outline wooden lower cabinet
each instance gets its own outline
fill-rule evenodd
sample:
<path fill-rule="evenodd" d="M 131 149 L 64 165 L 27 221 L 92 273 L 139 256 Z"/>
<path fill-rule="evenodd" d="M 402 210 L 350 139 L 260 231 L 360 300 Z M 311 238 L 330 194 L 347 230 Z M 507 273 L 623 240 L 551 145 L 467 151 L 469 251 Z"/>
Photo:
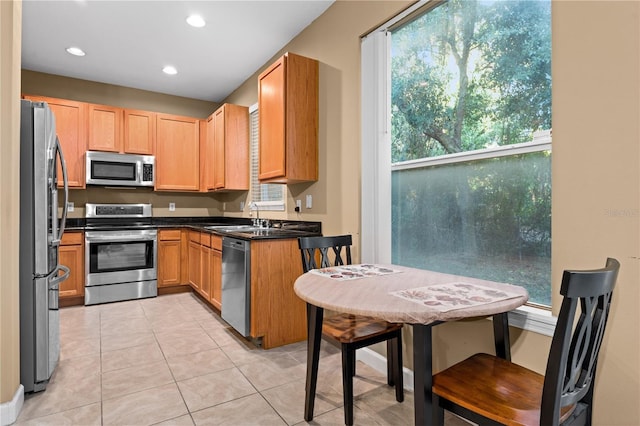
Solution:
<path fill-rule="evenodd" d="M 158 231 L 158 287 L 164 287 L 184 284 L 182 281 L 182 231 L 179 229 L 164 229 Z"/>
<path fill-rule="evenodd" d="M 199 292 L 200 291 L 201 283 L 202 264 L 201 259 L 201 247 L 199 243 L 194 241 L 190 239 L 188 246 L 188 281 L 192 288 Z M 194 233 L 191 230 L 190 234 Z"/>
<path fill-rule="evenodd" d="M 221 310 L 222 304 L 222 237 L 212 235 L 211 240 L 211 244 L 212 246 L 210 254 L 211 264 L 211 291 L 210 300 L 211 304 L 219 310 Z"/>
<path fill-rule="evenodd" d="M 84 232 L 72 232 L 68 231 L 63 235 L 59 251 L 59 263 L 66 266 L 70 269 L 69 278 L 60 284 L 59 294 L 61 305 L 65 306 L 84 303 L 84 282 L 85 278 L 84 267 Z"/>
<path fill-rule="evenodd" d="M 263 348 L 267 349 L 300 341 L 306 339 L 306 303 L 295 294 L 293 287 L 295 280 L 303 273 L 300 258 L 300 253 L 297 239 L 276 239 L 251 241 L 251 336 L 256 337 L 262 337 Z"/>
<path fill-rule="evenodd" d="M 193 289 L 197 291 L 206 301 L 211 302 L 212 288 L 213 276 L 212 278 L 213 263 L 211 243 L 212 235 L 206 232 L 189 231 L 189 254 L 188 258 L 189 269 L 188 280 Z"/>
<path fill-rule="evenodd" d="M 206 247 L 205 245 L 201 245 L 200 251 L 201 263 L 201 277 L 199 293 L 209 302 L 211 298 L 212 270 L 212 257 L 211 255 L 212 251 L 210 247 Z"/>
<path fill-rule="evenodd" d="M 293 287 L 295 280 L 303 273 L 297 239 L 274 239 L 272 240 L 252 240 L 251 245 L 251 337 L 262 339 L 262 346 L 266 349 L 285 345 L 306 339 L 306 303 L 296 296 Z M 158 283 L 159 287 L 181 285 L 189 286 L 218 311 L 222 309 L 222 237 L 208 232 L 174 229 L 176 230 L 159 230 L 159 260 Z"/>

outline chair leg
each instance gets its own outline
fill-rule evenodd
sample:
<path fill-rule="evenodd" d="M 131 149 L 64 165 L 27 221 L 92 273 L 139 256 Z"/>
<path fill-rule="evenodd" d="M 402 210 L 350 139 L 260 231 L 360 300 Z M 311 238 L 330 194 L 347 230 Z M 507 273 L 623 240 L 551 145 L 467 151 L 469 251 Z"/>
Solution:
<path fill-rule="evenodd" d="M 402 346 L 402 342 L 401 331 L 399 331 L 397 337 L 393 339 L 394 343 L 393 353 L 394 369 L 394 379 L 396 395 L 396 399 L 399 403 L 404 401 L 403 376 L 403 367 Z"/>
<path fill-rule="evenodd" d="M 440 398 L 438 395 L 434 394 L 433 395 L 434 413 L 434 417 L 435 425 L 444 425 L 444 409 L 442 405 L 440 403 Z"/>
<path fill-rule="evenodd" d="M 314 405 L 316 392 L 320 348 L 322 331 L 323 313 L 323 309 L 307 303 L 307 324 L 308 330 L 307 353 L 307 368 L 305 390 L 305 408 L 304 417 L 306 421 L 311 421 L 313 418 Z"/>
<path fill-rule="evenodd" d="M 342 360 L 343 392 L 343 397 L 345 417 L 345 425 L 353 425 L 353 364 L 352 362 L 355 358 L 355 351 L 345 344 L 342 344 Z"/>
<path fill-rule="evenodd" d="M 387 349 L 387 382 L 389 386 L 394 386 L 395 382 L 395 376 L 396 364 L 394 344 L 393 339 L 389 339 L 386 341 Z"/>

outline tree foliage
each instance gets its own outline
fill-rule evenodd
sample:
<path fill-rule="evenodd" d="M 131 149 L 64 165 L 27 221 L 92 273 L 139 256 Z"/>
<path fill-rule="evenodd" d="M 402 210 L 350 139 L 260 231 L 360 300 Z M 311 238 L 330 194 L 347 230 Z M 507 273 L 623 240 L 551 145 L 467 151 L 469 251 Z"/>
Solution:
<path fill-rule="evenodd" d="M 391 117 L 392 121 L 392 162 L 399 162 L 532 141 L 534 131 L 551 129 L 551 72 L 550 1 L 492 1 L 450 0 L 392 33 Z M 525 285 L 536 302 L 549 304 L 551 181 L 550 152 L 540 152 L 456 164 L 399 171 L 393 174 L 392 227 L 394 262 L 432 269 Z"/>
<path fill-rule="evenodd" d="M 450 0 L 392 34 L 392 158 L 395 162 L 530 141 L 534 131 L 551 129 L 551 86 L 550 3 L 545 1 L 508 1 L 480 2 L 469 0 Z"/>

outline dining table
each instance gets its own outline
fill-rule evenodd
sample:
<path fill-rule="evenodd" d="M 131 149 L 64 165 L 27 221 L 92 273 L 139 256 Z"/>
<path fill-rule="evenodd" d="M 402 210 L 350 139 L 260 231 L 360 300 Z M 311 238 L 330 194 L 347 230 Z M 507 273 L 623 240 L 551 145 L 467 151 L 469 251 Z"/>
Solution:
<path fill-rule="evenodd" d="M 526 303 L 528 299 L 528 291 L 520 286 L 392 264 L 358 264 L 316 269 L 306 272 L 295 281 L 294 291 L 307 305 L 307 364 L 305 394 L 305 421 L 312 421 L 313 415 L 324 309 L 344 313 L 374 317 L 391 322 L 409 324 L 413 330 L 414 421 L 416 425 L 436 424 L 437 419 L 432 400 L 432 327 L 445 322 L 478 317 L 492 317 L 496 356 L 511 360 L 508 324 L 508 312 Z"/>

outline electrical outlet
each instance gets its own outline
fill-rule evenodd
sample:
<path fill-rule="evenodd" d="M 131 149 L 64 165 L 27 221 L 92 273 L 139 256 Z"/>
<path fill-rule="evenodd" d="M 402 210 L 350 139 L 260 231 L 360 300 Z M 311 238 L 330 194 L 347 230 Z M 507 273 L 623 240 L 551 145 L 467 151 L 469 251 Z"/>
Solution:
<path fill-rule="evenodd" d="M 175 211 L 175 203 L 171 202 L 173 203 L 169 203 L 169 211 Z"/>
<path fill-rule="evenodd" d="M 74 202 L 68 202 L 67 205 L 67 212 L 73 212 L 74 210 Z"/>
<path fill-rule="evenodd" d="M 312 207 L 312 195 L 306 195 L 306 207 L 307 209 L 311 209 Z"/>
<path fill-rule="evenodd" d="M 295 206 L 295 211 L 299 213 L 300 212 L 301 212 L 302 205 L 301 200 L 295 200 L 296 208 Z"/>

